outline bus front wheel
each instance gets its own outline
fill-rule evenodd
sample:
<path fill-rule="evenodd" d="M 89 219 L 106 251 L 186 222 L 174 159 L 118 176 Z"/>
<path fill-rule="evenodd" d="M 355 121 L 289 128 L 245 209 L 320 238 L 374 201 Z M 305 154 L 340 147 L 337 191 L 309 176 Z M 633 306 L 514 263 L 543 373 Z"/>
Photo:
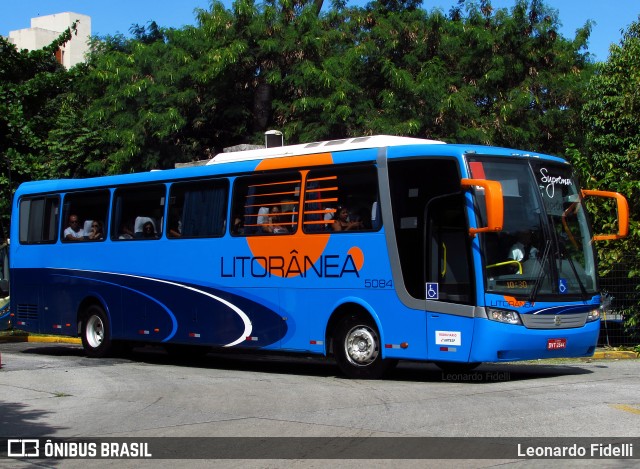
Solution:
<path fill-rule="evenodd" d="M 336 362 L 343 373 L 349 378 L 370 379 L 380 378 L 394 362 L 393 360 L 383 360 L 381 353 L 380 337 L 375 325 L 370 319 L 357 316 L 349 316 L 342 320 L 336 329 L 334 337 L 334 351 Z"/>
<path fill-rule="evenodd" d="M 82 320 L 82 343 L 87 356 L 94 358 L 99 358 L 108 356 L 111 352 L 112 348 L 112 344 L 109 325 L 107 316 L 103 308 L 97 305 L 91 305 L 86 310 Z"/>

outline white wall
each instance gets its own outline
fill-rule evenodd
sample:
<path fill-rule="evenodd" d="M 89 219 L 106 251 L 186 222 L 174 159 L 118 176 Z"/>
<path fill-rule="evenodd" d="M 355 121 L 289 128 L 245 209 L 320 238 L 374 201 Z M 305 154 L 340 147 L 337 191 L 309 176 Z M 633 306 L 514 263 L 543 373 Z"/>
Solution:
<path fill-rule="evenodd" d="M 36 50 L 48 45 L 55 39 L 75 21 L 78 21 L 77 28 L 77 34 L 72 35 L 71 40 L 62 48 L 63 52 L 62 64 L 68 68 L 85 61 L 85 56 L 89 50 L 88 41 L 91 34 L 91 20 L 90 16 L 69 12 L 31 18 L 31 28 L 9 32 L 9 39 L 20 49 Z"/>

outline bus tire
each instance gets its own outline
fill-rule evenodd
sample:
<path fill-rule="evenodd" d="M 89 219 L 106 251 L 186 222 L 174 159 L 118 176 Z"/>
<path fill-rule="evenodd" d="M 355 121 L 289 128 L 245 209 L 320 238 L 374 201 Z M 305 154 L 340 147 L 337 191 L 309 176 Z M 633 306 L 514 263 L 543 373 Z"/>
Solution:
<path fill-rule="evenodd" d="M 382 360 L 380 336 L 375 325 L 370 319 L 357 316 L 348 316 L 339 323 L 334 333 L 334 353 L 336 361 L 343 374 L 350 378 L 363 379 L 377 379 L 383 376 L 389 367 L 394 364 L 394 360 Z"/>
<path fill-rule="evenodd" d="M 110 327 L 106 313 L 102 307 L 94 304 L 89 306 L 84 313 L 82 321 L 81 334 L 82 343 L 87 356 L 93 358 L 102 358 L 110 355 L 113 349 L 113 343 L 111 339 Z"/>

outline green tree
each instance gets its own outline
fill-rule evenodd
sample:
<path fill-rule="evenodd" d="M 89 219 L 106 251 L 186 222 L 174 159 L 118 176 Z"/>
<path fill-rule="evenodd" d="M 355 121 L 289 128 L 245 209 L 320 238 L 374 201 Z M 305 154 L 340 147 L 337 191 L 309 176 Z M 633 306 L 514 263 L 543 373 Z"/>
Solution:
<path fill-rule="evenodd" d="M 4 38 L 0 37 L 0 214 L 3 227 L 7 225 L 13 192 L 19 183 L 27 180 L 59 177 L 62 165 L 52 164 L 55 159 L 48 151 L 49 132 L 56 128 L 60 114 L 60 101 L 71 87 L 72 81 L 69 74 L 55 59 L 55 52 L 70 39 L 75 24 L 45 48 L 35 51 L 19 50 Z"/>
<path fill-rule="evenodd" d="M 599 64 L 587 90 L 587 101 L 583 108 L 582 115 L 587 131 L 587 144 L 581 152 L 575 148 L 571 155 L 572 162 L 579 171 L 586 186 L 616 191 L 626 196 L 630 211 L 630 234 L 626 239 L 613 242 L 597 243 L 602 268 L 605 274 L 612 270 L 627 271 L 637 290 L 640 277 L 640 266 L 637 261 L 640 257 L 640 118 L 638 111 L 640 105 L 640 18 L 630 25 L 624 33 L 620 44 L 611 46 L 608 61 Z M 609 232 L 615 231 L 615 212 L 611 206 L 592 205 L 595 229 Z M 640 311 L 635 307 L 629 324 L 638 324 L 640 320 Z M 606 275 L 602 283 L 609 288 L 615 288 Z M 613 295 L 621 299 L 623 294 L 612 290 Z"/>
<path fill-rule="evenodd" d="M 97 174 L 171 167 L 178 161 L 207 158 L 229 145 L 261 142 L 263 132 L 272 127 L 283 131 L 288 143 L 379 133 L 408 135 L 527 148 L 561 154 L 569 143 L 581 145 L 579 113 L 583 88 L 592 68 L 584 49 L 591 25 L 587 24 L 572 41 L 557 34 L 557 14 L 538 0 L 518 0 L 513 8 L 494 11 L 489 1 L 463 1 L 447 15 L 438 10 L 428 12 L 419 8 L 418 0 L 377 0 L 362 8 L 347 8 L 343 2 L 335 0 L 327 11 L 318 11 L 319 2 L 308 0 L 270 0 L 261 4 L 251 0 L 237 0 L 229 10 L 215 0 L 209 10 L 197 11 L 197 25 L 176 30 L 159 28 L 155 23 L 132 27 L 133 38 L 109 37 L 96 41 L 87 72 L 76 83 L 76 95 L 93 97 L 86 103 L 85 128 L 101 131 L 100 158 L 93 158 L 88 168 Z"/>
<path fill-rule="evenodd" d="M 524 147 L 561 155 L 569 142 L 580 141 L 579 114 L 582 103 L 580 90 L 585 87 L 592 69 L 585 49 L 590 30 L 589 22 L 582 28 L 573 41 L 558 35 L 558 14 L 539 1 L 518 0 L 510 11 L 506 9 L 493 10 L 490 1 L 463 1 L 446 16 L 439 9 L 428 12 L 411 8 L 391 9 L 383 2 L 373 2 L 366 11 L 371 19 L 359 42 L 366 45 L 368 86 L 366 91 L 376 110 L 367 133 L 389 132 L 440 138 L 448 141 L 481 143 L 514 147 Z"/>

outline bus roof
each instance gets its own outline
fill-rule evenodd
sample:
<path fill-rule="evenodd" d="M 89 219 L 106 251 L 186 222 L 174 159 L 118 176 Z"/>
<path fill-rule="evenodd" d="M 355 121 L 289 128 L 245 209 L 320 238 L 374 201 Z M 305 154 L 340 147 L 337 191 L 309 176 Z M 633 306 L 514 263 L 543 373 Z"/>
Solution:
<path fill-rule="evenodd" d="M 218 154 L 205 165 L 163 170 L 79 179 L 64 179 L 26 182 L 21 184 L 16 194 L 54 192 L 148 182 L 160 182 L 226 173 L 249 172 L 254 170 L 256 164 L 265 159 L 274 159 L 316 154 L 330 153 L 335 156 L 342 153 L 346 155 L 351 151 L 359 152 L 382 148 L 396 149 L 401 152 L 392 151 L 389 156 L 396 157 L 403 155 L 409 148 L 422 147 L 423 153 L 438 156 L 460 156 L 467 154 L 536 158 L 565 163 L 564 159 L 535 152 L 524 152 L 520 150 L 489 146 L 464 144 L 448 144 L 438 140 L 382 135 L 375 135 L 327 141 Z M 210 165 L 222 165 L 229 163 L 229 168 L 215 168 Z M 356 159 L 363 158 L 361 153 Z M 368 151 L 370 160 L 372 154 Z"/>
<path fill-rule="evenodd" d="M 375 148 L 398 145 L 422 145 L 445 144 L 445 142 L 434 140 L 406 137 L 382 135 L 360 137 L 293 145 L 242 151 L 217 154 L 214 158 L 207 163 L 208 165 L 232 162 L 284 157 L 350 150 Z"/>

